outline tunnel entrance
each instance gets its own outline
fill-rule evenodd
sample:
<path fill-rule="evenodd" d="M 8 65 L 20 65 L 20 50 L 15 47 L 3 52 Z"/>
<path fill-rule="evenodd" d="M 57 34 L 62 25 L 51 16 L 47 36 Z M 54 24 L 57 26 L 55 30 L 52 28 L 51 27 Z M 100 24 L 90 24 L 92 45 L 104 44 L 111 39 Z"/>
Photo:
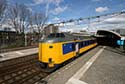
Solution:
<path fill-rule="evenodd" d="M 98 30 L 96 35 L 97 41 L 99 45 L 111 46 L 114 47 L 119 47 L 119 45 L 117 45 L 117 40 L 120 40 L 121 38 L 120 34 L 117 33 L 112 31 L 104 30 Z"/>

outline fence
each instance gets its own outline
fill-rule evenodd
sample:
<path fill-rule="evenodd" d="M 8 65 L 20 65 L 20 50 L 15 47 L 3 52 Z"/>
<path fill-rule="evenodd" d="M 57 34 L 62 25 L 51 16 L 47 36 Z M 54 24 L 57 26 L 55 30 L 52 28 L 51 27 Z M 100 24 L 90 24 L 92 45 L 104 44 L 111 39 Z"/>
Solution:
<path fill-rule="evenodd" d="M 11 31 L 0 31 L 0 51 L 4 49 L 15 48 L 20 47 L 24 47 L 25 45 L 25 34 L 21 33 L 23 34 L 19 34 L 15 32 Z M 33 46 L 38 44 L 38 39 L 39 41 L 38 36 L 38 34 L 36 33 L 31 33 L 33 34 L 30 33 L 26 34 L 27 38 L 26 36 L 27 40 L 26 38 L 27 46 Z"/>

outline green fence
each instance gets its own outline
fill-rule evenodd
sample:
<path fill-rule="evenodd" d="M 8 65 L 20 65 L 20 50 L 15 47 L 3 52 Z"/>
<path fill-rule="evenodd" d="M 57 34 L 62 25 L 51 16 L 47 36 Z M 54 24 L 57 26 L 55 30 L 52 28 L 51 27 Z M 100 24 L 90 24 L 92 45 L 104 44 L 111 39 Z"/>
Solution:
<path fill-rule="evenodd" d="M 25 35 L 25 34 L 22 33 L 22 34 L 15 33 L 17 32 L 5 31 L 0 31 L 0 50 L 5 49 L 15 48 L 20 47 L 28 46 L 37 45 L 38 43 L 39 38 L 38 40 L 38 34 L 36 33 L 31 33 L 33 34 L 29 33 Z M 24 44 L 27 43 L 27 45 Z M 25 37 L 26 36 L 26 39 Z"/>

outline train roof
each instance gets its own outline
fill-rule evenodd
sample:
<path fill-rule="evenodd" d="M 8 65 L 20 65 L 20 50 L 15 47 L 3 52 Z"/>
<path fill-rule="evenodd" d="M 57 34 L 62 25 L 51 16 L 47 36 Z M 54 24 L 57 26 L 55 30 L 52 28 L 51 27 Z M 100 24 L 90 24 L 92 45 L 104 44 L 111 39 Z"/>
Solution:
<path fill-rule="evenodd" d="M 49 43 L 60 42 L 70 41 L 77 40 L 85 40 L 90 39 L 90 37 L 88 38 L 87 36 L 87 38 L 83 36 L 84 37 L 80 36 L 81 37 L 77 36 L 73 35 L 74 34 L 66 33 L 52 33 L 49 35 L 47 36 L 49 37 L 42 39 L 41 38 L 39 42 L 51 42 Z"/>

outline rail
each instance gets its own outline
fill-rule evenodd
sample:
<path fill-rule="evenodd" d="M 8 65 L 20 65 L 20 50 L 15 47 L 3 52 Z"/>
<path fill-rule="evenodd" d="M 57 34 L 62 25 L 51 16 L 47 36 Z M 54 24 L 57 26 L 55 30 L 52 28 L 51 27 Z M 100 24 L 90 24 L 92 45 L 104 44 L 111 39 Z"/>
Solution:
<path fill-rule="evenodd" d="M 44 72 L 39 66 L 37 63 L 38 58 L 37 56 L 39 55 L 35 54 L 34 55 L 26 56 L 27 57 L 22 57 L 14 59 L 8 60 L 1 62 L 0 63 L 0 84 L 32 84 L 36 83 L 36 82 L 41 80 L 42 78 L 46 77 L 49 73 Z"/>

